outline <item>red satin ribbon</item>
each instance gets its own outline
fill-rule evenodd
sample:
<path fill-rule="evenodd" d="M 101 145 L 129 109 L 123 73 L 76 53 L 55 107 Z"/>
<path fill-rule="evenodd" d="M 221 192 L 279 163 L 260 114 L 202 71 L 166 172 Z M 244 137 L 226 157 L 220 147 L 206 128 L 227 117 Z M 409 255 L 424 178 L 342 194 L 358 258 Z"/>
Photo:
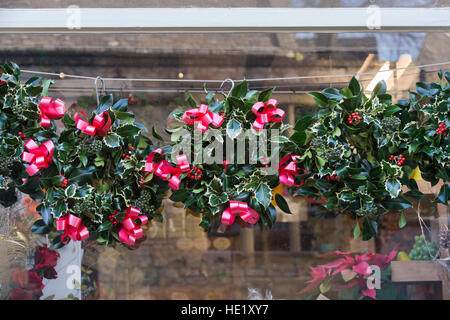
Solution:
<path fill-rule="evenodd" d="M 63 117 L 65 113 L 65 104 L 62 100 L 58 99 L 54 100 L 50 97 L 43 97 L 39 104 L 39 108 L 41 112 L 41 127 L 49 127 L 51 123 L 51 119 L 55 119 Z"/>
<path fill-rule="evenodd" d="M 74 119 L 76 122 L 76 128 L 80 130 L 89 135 L 93 136 L 96 134 L 101 137 L 106 136 L 108 132 L 112 125 L 110 116 L 109 116 L 108 112 L 104 111 L 103 113 L 94 117 L 92 125 L 87 122 L 87 115 L 82 111 L 80 110 L 75 113 Z M 106 114 L 109 120 L 105 120 L 104 114 Z M 79 114 L 81 114 L 84 118 L 83 120 Z"/>
<path fill-rule="evenodd" d="M 142 238 L 144 235 L 143 229 L 140 227 L 148 222 L 148 216 L 142 215 L 139 209 L 130 206 L 127 210 L 124 218 L 121 223 L 119 231 L 119 239 L 126 244 L 133 245 L 136 241 L 138 239 Z M 138 225 L 136 222 L 138 218 L 140 222 Z"/>
<path fill-rule="evenodd" d="M 300 186 L 297 184 L 295 184 L 294 176 L 298 175 L 301 170 L 302 174 L 306 173 L 306 170 L 302 168 L 298 169 L 295 163 L 296 160 L 300 158 L 300 156 L 296 155 L 289 155 L 282 158 L 279 165 L 279 177 L 280 183 L 289 186 Z M 301 181 L 300 185 L 304 185 L 304 181 Z"/>
<path fill-rule="evenodd" d="M 69 213 L 67 215 L 56 220 L 56 227 L 58 231 L 65 231 L 61 236 L 61 241 L 66 245 L 69 241 L 70 238 L 74 241 L 80 241 L 89 238 L 89 232 L 87 228 L 82 223 L 81 219 Z"/>
<path fill-rule="evenodd" d="M 35 175 L 40 169 L 47 168 L 49 164 L 53 159 L 54 143 L 50 140 L 46 141 L 39 146 L 31 139 L 29 139 L 24 146 L 29 152 L 24 151 L 22 155 L 22 160 L 30 164 L 26 169 L 27 173 L 31 176 Z"/>
<path fill-rule="evenodd" d="M 265 124 L 269 122 L 281 122 L 285 115 L 285 113 L 282 109 L 276 108 L 278 101 L 274 99 L 269 99 L 266 103 L 262 102 L 258 102 L 253 105 L 252 111 L 257 117 L 253 124 L 253 128 L 258 131 L 263 129 Z"/>
<path fill-rule="evenodd" d="M 177 190 L 181 182 L 179 178 L 182 173 L 189 172 L 191 169 L 185 154 L 176 156 L 177 167 L 173 167 L 168 161 L 163 159 L 158 163 L 153 163 L 154 158 L 156 154 L 163 156 L 163 153 L 161 149 L 158 149 L 150 153 L 150 154 L 146 159 L 146 163 L 143 171 L 148 172 L 157 176 L 165 180 L 169 181 L 169 185 L 173 190 Z M 145 177 L 142 179 L 145 180 Z M 150 179 L 148 182 L 152 180 Z"/>
<path fill-rule="evenodd" d="M 190 171 L 191 170 L 186 155 L 182 154 L 184 155 L 178 155 L 176 158 L 177 163 L 177 167 L 176 168 L 172 167 L 171 172 L 171 176 L 169 180 L 169 187 L 173 189 L 173 190 L 177 190 L 181 182 L 179 178 L 182 173 L 185 173 Z"/>
<path fill-rule="evenodd" d="M 208 106 L 202 103 L 199 108 L 195 108 L 187 110 L 183 115 L 182 119 L 187 125 L 193 125 L 198 122 L 197 129 L 203 132 L 207 131 L 209 124 L 215 125 L 213 126 L 218 127 L 223 123 L 224 119 L 223 117 L 215 113 L 208 111 Z"/>
<path fill-rule="evenodd" d="M 244 221 L 251 224 L 255 224 L 259 219 L 259 214 L 253 209 L 249 207 L 247 203 L 231 200 L 230 201 L 230 206 L 223 211 L 221 220 L 223 225 L 232 225 L 235 219 L 235 216 L 238 214 L 241 218 Z"/>

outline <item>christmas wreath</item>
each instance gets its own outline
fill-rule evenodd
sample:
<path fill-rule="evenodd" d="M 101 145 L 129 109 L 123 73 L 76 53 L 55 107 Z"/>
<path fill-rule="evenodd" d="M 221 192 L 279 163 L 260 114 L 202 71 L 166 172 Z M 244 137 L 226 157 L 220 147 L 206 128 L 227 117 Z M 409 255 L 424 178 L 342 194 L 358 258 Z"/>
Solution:
<path fill-rule="evenodd" d="M 363 239 L 367 240 L 376 236 L 380 216 L 394 210 L 399 213 L 399 226 L 403 227 L 406 221 L 402 211 L 413 204 L 404 196 L 420 199 L 422 195 L 414 179 L 413 170 L 419 167 L 423 177 L 434 185 L 442 178 L 445 183 L 437 200 L 448 205 L 449 178 L 448 153 L 449 139 L 446 135 L 449 112 L 449 83 L 417 83 L 418 94 L 410 93 L 410 101 L 401 100 L 396 104 L 392 104 L 392 97 L 386 93 L 386 86 L 383 81 L 378 84 L 370 97 L 366 97 L 358 81 L 354 77 L 346 88 L 339 90 L 330 87 L 320 92 L 310 93 L 319 108 L 316 118 L 304 117 L 295 124 L 295 132 L 290 138 L 301 147 L 296 151 L 300 156 L 297 165 L 306 169 L 306 174 L 300 177 L 305 183 L 292 189 L 296 194 L 312 198 L 323 199 L 323 206 L 329 210 L 352 213 L 357 220 L 354 232 L 356 238 L 362 233 Z M 402 186 L 408 186 L 409 192 L 402 192 Z"/>
<path fill-rule="evenodd" d="M 284 180 L 284 175 L 279 173 L 278 166 L 270 170 L 269 166 L 280 154 L 284 156 L 285 144 L 289 144 L 290 140 L 281 134 L 290 127 L 282 123 L 285 114 L 276 100 L 270 98 L 273 89 L 262 91 L 249 90 L 247 82 L 243 81 L 232 89 L 229 95 L 223 95 L 222 99 L 217 99 L 214 93 L 206 92 L 206 104 L 198 104 L 192 96 L 188 96 L 189 109 L 173 111 L 169 117 L 176 120 L 178 124 L 166 131 L 171 134 L 172 148 L 171 153 L 185 153 L 175 156 L 179 170 L 177 183 L 171 196 L 171 200 L 182 202 L 186 208 L 202 216 L 201 226 L 206 230 L 223 225 L 229 228 L 236 220 L 242 225 L 258 223 L 262 227 L 272 227 L 276 220 L 276 203 L 284 210 L 290 214 L 285 198 L 278 194 L 273 202 L 273 190 Z M 257 137 L 261 147 L 257 150 L 251 147 L 256 141 Z M 179 150 L 182 145 L 187 146 L 187 150 Z M 186 159 L 192 159 L 189 163 Z"/>

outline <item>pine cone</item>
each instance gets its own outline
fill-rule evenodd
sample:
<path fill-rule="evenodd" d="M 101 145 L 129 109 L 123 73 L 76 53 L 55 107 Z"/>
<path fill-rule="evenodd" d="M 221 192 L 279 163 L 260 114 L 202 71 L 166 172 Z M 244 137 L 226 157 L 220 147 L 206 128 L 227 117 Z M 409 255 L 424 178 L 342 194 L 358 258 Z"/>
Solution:
<path fill-rule="evenodd" d="M 442 230 L 440 233 L 440 245 L 441 247 L 446 249 L 450 248 L 450 231 L 448 230 Z"/>

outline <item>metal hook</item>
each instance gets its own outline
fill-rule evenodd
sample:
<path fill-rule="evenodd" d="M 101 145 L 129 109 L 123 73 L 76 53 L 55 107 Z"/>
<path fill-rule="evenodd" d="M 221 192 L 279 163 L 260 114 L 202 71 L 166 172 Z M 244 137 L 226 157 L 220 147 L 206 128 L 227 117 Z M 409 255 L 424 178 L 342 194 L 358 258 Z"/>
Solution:
<path fill-rule="evenodd" d="M 96 97 L 97 101 L 97 105 L 100 105 L 99 93 L 98 90 L 97 81 L 100 80 L 102 84 L 102 90 L 105 94 L 106 90 L 104 81 L 99 75 L 95 80 L 94 84 L 95 88 Z"/>
<path fill-rule="evenodd" d="M 219 88 L 220 89 L 222 89 L 222 86 L 227 82 L 231 82 L 231 87 L 228 92 L 227 94 L 227 98 L 229 96 L 235 85 L 233 80 L 230 78 L 228 78 L 224 80 L 221 84 Z M 224 94 L 223 90 L 220 92 Z"/>

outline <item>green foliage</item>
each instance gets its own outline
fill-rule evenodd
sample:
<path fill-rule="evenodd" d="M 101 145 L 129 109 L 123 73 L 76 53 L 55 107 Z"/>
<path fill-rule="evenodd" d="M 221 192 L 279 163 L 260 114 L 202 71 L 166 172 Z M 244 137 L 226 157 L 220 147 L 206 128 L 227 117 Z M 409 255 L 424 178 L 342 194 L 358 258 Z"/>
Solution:
<path fill-rule="evenodd" d="M 362 234 L 364 240 L 376 236 L 379 216 L 393 210 L 404 210 L 412 205 L 404 195 L 418 199 L 422 197 L 416 183 L 408 177 L 418 165 L 424 179 L 435 185 L 440 178 L 448 183 L 450 174 L 449 157 L 449 136 L 436 132 L 440 124 L 450 125 L 449 116 L 450 86 L 441 76 L 441 84 L 433 83 L 417 83 L 417 93 L 411 93 L 409 102 L 402 100 L 393 106 L 391 96 L 386 93 L 386 84 L 379 83 L 370 97 L 366 97 L 356 79 L 352 79 L 349 86 L 340 90 L 329 88 L 320 92 L 310 93 L 319 108 L 317 117 L 313 119 L 306 117 L 297 122 L 291 140 L 298 142 L 292 153 L 302 155 L 301 164 L 307 171 L 305 182 L 301 187 L 292 189 L 298 194 L 327 199 L 323 206 L 330 210 L 337 209 L 348 213 L 363 221 L 361 230 L 357 226 L 354 233 L 356 237 Z M 447 204 L 449 199 L 448 184 L 445 184 L 435 201 Z M 338 180 L 326 180 L 330 173 L 337 173 Z M 407 193 L 403 194 L 401 186 L 406 186 L 411 190 Z M 399 223 L 403 226 L 406 222 L 401 214 Z M 360 116 L 360 121 L 350 122 L 356 116 Z M 405 162 L 398 162 L 401 157 L 405 157 Z"/>
<path fill-rule="evenodd" d="M 244 81 L 235 86 L 228 97 L 224 96 L 223 100 L 214 100 L 215 96 L 206 92 L 206 101 L 210 111 L 219 114 L 225 113 L 225 118 L 219 129 L 210 124 L 210 128 L 218 129 L 213 142 L 204 142 L 200 152 L 212 154 L 213 143 L 223 148 L 223 160 L 225 160 L 225 145 L 228 139 L 234 139 L 235 147 L 235 159 L 227 159 L 233 163 L 227 165 L 220 163 L 206 164 L 205 161 L 197 163 L 192 153 L 192 164 L 202 171 L 202 178 L 198 180 L 190 178 L 188 174 L 181 175 L 181 184 L 179 189 L 172 194 L 171 200 L 183 202 L 184 207 L 202 215 L 201 226 L 206 230 L 219 223 L 223 212 L 229 205 L 230 200 L 245 202 L 260 214 L 259 224 L 261 228 L 273 226 L 276 219 L 276 210 L 271 204 L 273 197 L 273 189 L 280 183 L 277 174 L 269 175 L 264 173 L 265 168 L 256 154 L 250 154 L 248 146 L 250 138 L 248 134 L 252 129 L 256 116 L 251 110 L 253 105 L 259 101 L 269 101 L 273 88 L 263 91 L 249 90 L 247 82 Z M 241 151 L 237 151 L 236 144 L 239 139 L 246 141 L 246 147 L 244 151 L 246 158 L 245 164 L 237 164 L 236 153 Z M 182 128 L 188 130 L 193 137 L 197 130 L 196 126 L 188 125 L 181 121 L 181 114 L 174 118 L 180 123 L 172 131 Z M 282 136 L 277 139 L 280 145 L 279 150 L 283 154 L 285 147 L 295 145 L 286 136 Z M 270 122 L 265 125 L 264 129 L 279 128 L 282 133 L 289 126 L 282 126 L 278 123 Z M 276 202 L 283 211 L 290 212 L 285 200 L 280 196 Z M 198 103 L 188 96 L 186 109 L 199 107 Z M 272 155 L 269 149 L 267 156 L 270 161 Z M 259 132 L 251 131 L 256 136 Z M 174 145 L 178 140 L 172 139 Z"/>

